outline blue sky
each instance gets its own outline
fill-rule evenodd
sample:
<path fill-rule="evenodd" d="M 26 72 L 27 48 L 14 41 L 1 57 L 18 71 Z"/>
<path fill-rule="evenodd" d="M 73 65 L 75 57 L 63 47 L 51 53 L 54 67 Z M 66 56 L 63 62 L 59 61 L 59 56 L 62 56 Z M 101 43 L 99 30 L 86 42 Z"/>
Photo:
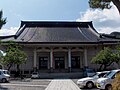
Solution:
<path fill-rule="evenodd" d="M 114 31 L 120 31 L 120 16 L 115 6 L 112 3 L 110 4 L 114 6 L 111 9 L 107 10 L 100 10 L 98 9 L 94 10 L 89 8 L 88 0 L 17 0 L 1 0 L 0 5 L 0 9 L 2 9 L 4 14 L 3 17 L 7 17 L 7 23 L 0 31 L 0 35 L 8 35 L 15 34 L 15 33 L 18 29 L 22 20 L 31 20 L 44 21 L 42 20 L 51 21 L 60 21 L 58 20 L 65 21 L 93 21 L 94 26 L 98 32 L 103 33 L 110 33 Z"/>
<path fill-rule="evenodd" d="M 4 12 L 4 17 L 7 17 L 7 21 L 8 21 L 6 25 L 5 24 L 4 28 L 15 27 L 19 26 L 21 20 L 70 20 L 74 21 L 79 17 L 80 13 L 81 12 L 82 12 L 86 11 L 89 6 L 88 5 L 88 1 L 86 0 L 2 0 L 0 4 L 0 10 L 1 8 Z"/>

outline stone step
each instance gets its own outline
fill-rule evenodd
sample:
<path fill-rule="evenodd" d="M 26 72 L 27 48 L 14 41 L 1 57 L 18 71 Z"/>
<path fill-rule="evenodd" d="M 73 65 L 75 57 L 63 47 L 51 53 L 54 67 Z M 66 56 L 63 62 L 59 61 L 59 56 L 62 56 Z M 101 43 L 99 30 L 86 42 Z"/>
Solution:
<path fill-rule="evenodd" d="M 40 74 L 40 78 L 79 78 L 83 77 L 83 73 L 81 72 L 77 73 L 38 73 Z"/>

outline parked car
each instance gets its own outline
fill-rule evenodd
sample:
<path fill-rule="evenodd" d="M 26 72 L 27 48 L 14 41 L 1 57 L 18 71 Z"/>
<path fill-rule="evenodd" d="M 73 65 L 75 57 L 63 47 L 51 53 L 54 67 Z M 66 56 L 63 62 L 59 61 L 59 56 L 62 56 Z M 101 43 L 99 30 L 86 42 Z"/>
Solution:
<path fill-rule="evenodd" d="M 89 68 L 85 68 L 83 71 L 83 76 L 86 77 L 92 76 L 96 74 L 97 73 L 93 70 L 95 69 Z"/>
<path fill-rule="evenodd" d="M 102 89 L 108 90 L 112 90 L 112 82 L 115 77 L 116 74 L 119 73 L 120 73 L 120 69 L 116 69 L 118 70 L 112 70 L 107 74 L 103 77 L 98 79 L 96 84 L 97 88 Z"/>
<path fill-rule="evenodd" d="M 10 78 L 10 74 L 9 74 L 8 70 L 6 70 L 0 69 L 0 81 L 4 83 L 7 82 L 9 82 Z"/>
<path fill-rule="evenodd" d="M 31 78 L 40 78 L 40 76 L 38 72 L 33 72 L 31 76 Z"/>
<path fill-rule="evenodd" d="M 101 77 L 102 77 L 110 71 L 104 71 L 102 72 L 96 72 L 96 74 L 90 77 L 83 78 L 78 80 L 77 83 L 80 88 L 85 88 L 83 87 L 92 88 L 96 85 L 96 80 Z"/>

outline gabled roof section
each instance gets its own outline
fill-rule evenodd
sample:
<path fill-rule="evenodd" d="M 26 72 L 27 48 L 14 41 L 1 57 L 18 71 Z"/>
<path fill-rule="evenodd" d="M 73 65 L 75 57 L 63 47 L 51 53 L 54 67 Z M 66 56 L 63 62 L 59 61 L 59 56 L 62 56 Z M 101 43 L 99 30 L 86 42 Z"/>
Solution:
<path fill-rule="evenodd" d="M 59 21 L 21 21 L 21 23 L 20 27 L 15 35 L 7 36 L 0 36 L 0 39 L 3 41 L 8 41 L 10 40 L 21 43 L 36 43 L 34 44 L 42 43 L 48 44 L 47 43 L 55 44 L 53 43 L 58 44 L 73 43 L 77 44 L 90 43 L 103 43 L 112 42 L 116 42 L 120 41 L 120 39 L 113 38 L 117 35 L 118 36 L 119 36 L 118 33 L 113 33 L 109 35 L 105 34 L 106 35 L 100 34 L 94 29 L 92 22 L 69 22 L 63 21 L 65 22 Z"/>
<path fill-rule="evenodd" d="M 38 43 L 40 42 L 45 43 L 50 42 L 48 43 L 59 42 L 63 42 L 61 43 L 68 42 L 97 42 L 97 41 L 99 38 L 99 34 L 94 28 L 92 24 L 92 22 L 68 22 L 52 21 L 21 21 L 21 24 L 19 29 L 15 35 L 14 38 L 15 36 L 15 41 L 18 42 L 38 42 Z"/>
<path fill-rule="evenodd" d="M 44 28 L 72 28 L 79 27 L 84 28 L 88 28 L 89 26 L 95 30 L 96 33 L 96 31 L 93 27 L 92 22 L 72 22 L 68 21 L 70 22 L 67 22 L 63 21 L 65 22 L 59 21 L 21 21 L 21 24 L 19 29 L 15 35 L 15 39 L 16 38 L 23 32 L 25 28 L 41 28 L 39 27 Z"/>
<path fill-rule="evenodd" d="M 20 27 L 15 35 L 9 36 L 0 36 L 0 38 L 2 41 L 6 41 L 10 40 L 21 43 L 36 43 L 34 44 L 41 43 L 50 43 L 54 44 L 54 43 L 58 44 L 60 43 L 64 44 L 65 43 L 80 43 L 78 44 L 87 43 L 92 43 L 107 42 L 120 41 L 120 40 L 117 39 L 113 39 L 109 37 L 106 37 L 98 33 L 94 28 L 92 22 L 79 22 L 61 21 L 21 21 L 21 23 Z"/>

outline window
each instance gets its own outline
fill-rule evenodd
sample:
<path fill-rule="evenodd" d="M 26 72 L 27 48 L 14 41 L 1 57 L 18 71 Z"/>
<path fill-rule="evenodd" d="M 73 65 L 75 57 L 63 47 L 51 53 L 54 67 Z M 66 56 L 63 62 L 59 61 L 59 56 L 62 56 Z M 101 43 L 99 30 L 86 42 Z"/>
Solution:
<path fill-rule="evenodd" d="M 48 57 L 40 57 L 39 60 L 39 69 L 47 69 L 48 65 Z"/>
<path fill-rule="evenodd" d="M 55 64 L 55 68 L 57 69 L 61 69 L 65 68 L 64 57 L 56 57 L 54 58 Z"/>
<path fill-rule="evenodd" d="M 73 56 L 71 62 L 72 63 L 71 66 L 73 68 L 80 68 L 80 56 Z"/>
<path fill-rule="evenodd" d="M 103 77 L 106 73 L 102 73 L 98 75 L 100 79 L 102 77 Z"/>

